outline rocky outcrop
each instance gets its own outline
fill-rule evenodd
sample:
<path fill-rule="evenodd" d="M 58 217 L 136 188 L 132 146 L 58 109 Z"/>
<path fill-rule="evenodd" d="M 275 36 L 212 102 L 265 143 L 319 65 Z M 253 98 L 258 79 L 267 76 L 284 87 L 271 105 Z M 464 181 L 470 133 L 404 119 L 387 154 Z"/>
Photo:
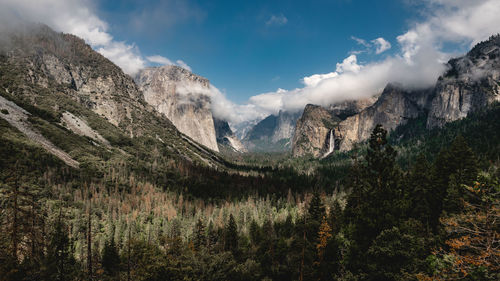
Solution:
<path fill-rule="evenodd" d="M 39 132 L 35 129 L 32 126 L 28 121 L 30 113 L 25 110 L 14 103 L 0 96 L 0 118 L 4 119 L 11 125 L 17 129 L 24 134 L 27 138 L 36 143 L 42 147 L 48 152 L 57 157 L 67 164 L 69 166 L 76 168 L 78 168 L 80 163 L 75 160 L 67 153 L 56 146 Z"/>
<path fill-rule="evenodd" d="M 245 136 L 243 140 L 249 150 L 256 151 L 264 151 L 268 152 L 273 151 L 285 151 L 290 149 L 291 145 L 291 141 L 295 131 L 295 125 L 297 120 L 300 116 L 301 112 L 293 112 L 281 111 L 276 115 L 270 115 L 252 127 Z"/>
<path fill-rule="evenodd" d="M 302 117 L 297 124 L 296 135 L 294 139 L 293 156 L 301 156 L 309 153 L 317 157 L 321 156 L 331 146 L 343 151 L 352 149 L 354 144 L 367 140 L 371 132 L 377 124 L 381 124 L 389 131 L 405 123 L 410 119 L 422 116 L 427 118 L 426 124 L 427 128 L 440 127 L 447 123 L 466 117 L 469 113 L 486 107 L 496 101 L 500 101 L 500 35 L 491 37 L 488 41 L 480 43 L 464 56 L 459 58 L 453 59 L 448 62 L 448 71 L 438 79 L 435 87 L 423 90 L 408 90 L 396 84 L 389 84 L 374 104 L 357 113 L 344 104 L 329 106 L 328 110 L 315 107 L 307 106 Z M 332 127 L 321 127 L 320 119 L 325 119 L 327 112 L 334 116 L 346 119 L 337 123 Z M 315 113 L 310 112 L 313 107 Z M 339 107 L 343 113 L 338 112 Z M 330 138 L 335 138 L 331 142 Z"/>
<path fill-rule="evenodd" d="M 331 129 L 338 125 L 339 119 L 334 117 L 334 115 L 328 110 L 320 106 L 309 104 L 307 104 L 301 117 L 297 120 L 295 133 L 292 142 L 292 153 L 294 157 L 307 155 L 311 155 L 314 157 L 318 157 L 324 154 L 326 141 Z"/>
<path fill-rule="evenodd" d="M 377 124 L 381 124 L 385 129 L 389 131 L 394 129 L 398 126 L 406 123 L 409 119 L 416 118 L 420 115 L 425 113 L 425 109 L 428 104 L 428 98 L 432 92 L 431 90 L 410 91 L 404 90 L 400 85 L 388 84 L 376 102 L 359 113 L 349 117 L 337 125 L 335 137 L 339 140 L 339 150 L 345 151 L 351 149 L 355 143 L 368 139 L 372 131 Z"/>
<path fill-rule="evenodd" d="M 134 146 L 134 139 L 141 138 L 148 141 L 140 143 L 153 149 L 158 146 L 163 147 L 171 159 L 200 163 L 212 166 L 222 166 L 223 162 L 219 156 L 188 139 L 162 114 L 158 113 L 153 107 L 145 102 L 143 95 L 132 78 L 124 73 L 120 68 L 94 50 L 81 39 L 73 35 L 58 33 L 43 25 L 27 25 L 14 31 L 0 29 L 0 70 L 2 74 L 0 94 L 21 107 L 50 123 L 46 126 L 59 125 L 62 117 L 69 134 L 73 133 L 89 137 L 94 145 L 106 145 L 109 152 L 116 149 L 120 153 L 125 153 L 124 147 Z M 92 151 L 65 151 L 79 162 L 90 161 L 84 154 Z M 40 144 L 53 154 L 48 145 Z M 65 161 L 68 165 L 77 166 L 69 161 Z"/>
<path fill-rule="evenodd" d="M 199 143 L 215 151 L 218 151 L 218 147 L 215 134 L 215 130 L 210 107 L 210 98 L 206 93 L 209 89 L 209 80 L 194 74 L 187 70 L 180 67 L 179 66 L 167 66 L 148 68 L 141 70 L 137 75 L 135 80 L 144 94 L 144 98 L 147 103 L 151 105 L 159 112 L 165 115 L 176 127 L 180 131 Z"/>
<path fill-rule="evenodd" d="M 440 127 L 446 123 L 466 117 L 468 113 L 483 108 L 495 101 L 500 101 L 500 36 L 495 36 L 486 41 L 477 45 L 466 55 L 460 58 L 449 60 L 449 69 L 444 75 L 440 77 L 436 85 L 434 97 L 430 109 L 427 124 L 427 128 Z"/>
<path fill-rule="evenodd" d="M 333 104 L 327 108 L 310 104 L 306 106 L 301 117 L 297 122 L 295 132 L 292 143 L 292 153 L 295 157 L 307 155 L 311 155 L 314 157 L 320 157 L 325 156 L 334 150 L 340 150 L 339 142 L 342 133 L 339 129 L 339 124 L 345 119 L 358 113 L 374 103 L 377 97 L 375 97 L 353 101 L 345 101 L 341 103 Z"/>
<path fill-rule="evenodd" d="M 216 140 L 220 150 L 222 151 L 221 146 L 226 147 L 236 152 L 247 152 L 245 147 L 236 136 L 231 129 L 227 121 L 215 118 L 214 119 L 214 123 L 216 135 Z"/>

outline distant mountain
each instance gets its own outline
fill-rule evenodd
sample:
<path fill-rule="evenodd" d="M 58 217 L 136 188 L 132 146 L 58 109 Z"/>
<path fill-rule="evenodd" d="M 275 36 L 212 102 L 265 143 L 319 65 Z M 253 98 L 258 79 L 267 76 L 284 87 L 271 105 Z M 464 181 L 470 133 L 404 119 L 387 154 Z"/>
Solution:
<path fill-rule="evenodd" d="M 302 112 L 292 113 L 284 111 L 280 111 L 278 115 L 270 115 L 258 123 L 250 129 L 243 139 L 243 142 L 250 151 L 259 151 L 274 152 L 291 150 L 291 140 L 295 131 L 295 124 Z"/>
<path fill-rule="evenodd" d="M 215 128 L 216 136 L 217 143 L 221 152 L 225 149 L 228 149 L 235 152 L 245 152 L 247 151 L 245 147 L 231 129 L 227 121 L 215 118 L 213 120 Z"/>
<path fill-rule="evenodd" d="M 325 156 L 325 152 L 330 152 L 330 145 L 335 146 L 335 150 L 340 150 L 344 151 L 352 149 L 353 145 L 368 139 L 372 130 L 378 124 L 382 124 L 387 130 L 393 130 L 398 126 L 406 124 L 408 120 L 423 116 L 426 120 L 427 128 L 441 127 L 448 122 L 454 121 L 465 117 L 470 113 L 485 107 L 496 101 L 500 101 L 500 35 L 490 37 L 488 41 L 480 43 L 464 56 L 448 61 L 448 71 L 443 74 L 432 88 L 420 90 L 410 90 L 394 83 L 387 85 L 376 102 L 355 114 L 351 113 L 343 116 L 334 110 L 334 107 L 324 108 L 317 106 L 308 105 L 298 123 L 293 143 L 293 156 L 301 156 L 309 154 L 318 157 Z"/>
<path fill-rule="evenodd" d="M 159 112 L 164 114 L 176 127 L 180 131 L 199 143 L 215 151 L 218 151 L 214 125 L 210 105 L 210 97 L 205 94 L 209 87 L 209 80 L 194 74 L 187 70 L 177 66 L 171 65 L 167 66 L 146 68 L 140 71 L 135 78 L 140 90 L 143 91 L 145 101 L 151 105 Z"/>

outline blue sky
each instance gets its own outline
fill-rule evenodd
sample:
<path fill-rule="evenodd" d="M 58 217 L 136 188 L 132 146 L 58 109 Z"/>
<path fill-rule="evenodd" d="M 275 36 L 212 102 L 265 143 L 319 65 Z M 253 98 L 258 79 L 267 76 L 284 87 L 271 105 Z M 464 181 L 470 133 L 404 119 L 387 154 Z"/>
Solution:
<path fill-rule="evenodd" d="M 212 114 L 235 125 L 249 121 L 262 119 L 281 110 L 296 112 L 302 110 L 309 103 L 326 106 L 347 100 L 366 98 L 380 93 L 388 83 L 395 82 L 412 89 L 432 86 L 445 70 L 447 61 L 452 57 L 461 55 L 477 43 L 500 31 L 500 0 L 383 0 L 242 1 L 150 0 L 141 1 L 122 0 L 0 0 L 0 24 L 14 20 L 45 23 L 56 30 L 80 36 L 97 51 L 112 61 L 132 76 L 143 68 L 152 65 L 177 64 L 209 79 L 212 85 L 203 94 L 210 95 Z"/>
<path fill-rule="evenodd" d="M 250 96 L 275 90 L 279 88 L 292 89 L 301 86 L 301 78 L 316 73 L 325 73 L 333 71 L 337 62 L 341 62 L 351 51 L 363 48 L 350 38 L 354 36 L 368 41 L 380 37 L 393 42 L 396 36 L 408 29 L 408 24 L 418 17 L 414 8 L 399 0 L 374 1 L 370 0 L 296 1 L 161 1 L 153 0 L 136 2 L 125 0 L 120 1 L 102 1 L 97 3 L 100 17 L 109 23 L 109 31 L 116 39 L 135 43 L 140 49 L 143 55 L 160 55 L 173 60 L 181 59 L 187 63 L 195 73 L 207 77 L 232 100 L 239 103 L 245 102 Z M 361 61 L 379 59 L 372 54 L 364 54 L 357 58 Z"/>

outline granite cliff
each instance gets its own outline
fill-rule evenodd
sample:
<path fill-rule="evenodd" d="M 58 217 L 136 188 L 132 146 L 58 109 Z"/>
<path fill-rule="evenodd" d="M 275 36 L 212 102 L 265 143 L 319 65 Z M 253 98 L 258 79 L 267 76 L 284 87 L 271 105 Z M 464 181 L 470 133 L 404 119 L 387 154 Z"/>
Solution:
<path fill-rule="evenodd" d="M 163 114 L 175 125 L 177 129 L 191 138 L 195 141 L 213 150 L 218 152 L 218 147 L 215 134 L 215 130 L 210 107 L 210 98 L 206 93 L 209 89 L 209 80 L 194 74 L 187 70 L 177 66 L 170 65 L 168 66 L 146 68 L 140 71 L 135 78 L 140 90 L 144 93 L 144 100 L 155 108 L 159 112 Z"/>
<path fill-rule="evenodd" d="M 26 24 L 13 31 L 2 31 L 0 45 L 0 93 L 6 101 L 2 103 L 23 116 L 23 121 L 10 124 L 22 131 L 29 139 L 72 166 L 88 167 L 110 158 L 132 157 L 129 151 L 134 151 L 133 155 L 139 155 L 139 147 L 149 153 L 162 150 L 162 157 L 205 164 L 210 166 L 219 165 L 224 161 L 209 150 L 202 147 L 178 131 L 172 122 L 145 101 L 145 97 L 132 78 L 110 61 L 95 51 L 81 39 L 73 35 L 58 33 L 43 25 Z M 2 119 L 9 119 L 3 114 Z"/>
<path fill-rule="evenodd" d="M 496 101 L 500 101 L 500 35 L 492 36 L 489 40 L 478 44 L 464 56 L 450 60 L 447 65 L 448 69 L 443 75 L 439 77 L 434 87 L 427 89 L 408 89 L 396 83 L 389 83 L 380 95 L 372 105 L 360 107 L 358 112 L 351 110 L 345 104 L 326 107 L 308 105 L 297 123 L 292 150 L 294 156 L 303 156 L 309 154 L 315 157 L 322 157 L 335 150 L 345 151 L 352 149 L 354 144 L 367 140 L 376 124 L 380 124 L 390 131 L 414 118 L 421 117 L 426 118 L 426 125 L 429 129 L 442 126 L 447 123 L 466 117 L 468 113 L 476 111 L 487 106 Z"/>
<path fill-rule="evenodd" d="M 347 101 L 340 103 L 334 104 L 326 108 L 319 106 L 310 104 L 306 106 L 302 115 L 297 121 L 295 131 L 292 142 L 292 154 L 295 156 L 311 155 L 315 157 L 327 156 L 328 152 L 339 149 L 338 140 L 340 132 L 334 129 L 345 119 L 358 113 L 374 103 L 377 98 L 373 97 L 371 98 L 354 101 Z M 332 142 L 329 141 L 333 138 Z"/>

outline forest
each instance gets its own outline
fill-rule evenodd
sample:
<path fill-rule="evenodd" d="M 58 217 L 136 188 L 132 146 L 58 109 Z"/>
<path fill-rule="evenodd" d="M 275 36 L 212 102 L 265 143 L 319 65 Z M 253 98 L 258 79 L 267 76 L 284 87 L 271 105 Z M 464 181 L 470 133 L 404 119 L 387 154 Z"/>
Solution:
<path fill-rule="evenodd" d="M 103 167 L 76 170 L 68 167 L 43 150 L 17 139 L 21 134 L 1 119 L 0 168 L 0 280 L 498 280 L 500 276 L 499 195 L 499 129 L 500 105 L 496 105 L 440 129 L 426 132 L 417 118 L 390 134 L 380 125 L 374 129 L 368 142 L 348 153 L 341 153 L 321 161 L 304 158 L 294 159 L 283 157 L 271 166 L 233 165 L 237 172 L 218 171 L 198 165 L 180 162 L 165 170 L 147 164 L 147 160 L 109 162 Z"/>

